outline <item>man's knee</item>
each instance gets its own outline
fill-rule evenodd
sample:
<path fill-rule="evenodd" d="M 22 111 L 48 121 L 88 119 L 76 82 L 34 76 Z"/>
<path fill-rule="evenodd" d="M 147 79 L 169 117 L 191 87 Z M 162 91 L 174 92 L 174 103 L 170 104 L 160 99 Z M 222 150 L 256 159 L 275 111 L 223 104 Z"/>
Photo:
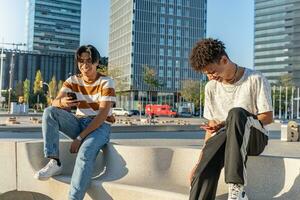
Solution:
<path fill-rule="evenodd" d="M 239 107 L 235 107 L 235 108 L 230 109 L 228 113 L 227 120 L 235 120 L 244 119 L 242 118 L 247 116 L 249 112 L 243 108 Z"/>
<path fill-rule="evenodd" d="M 43 116 L 48 116 L 56 112 L 57 110 L 57 108 L 53 106 L 50 106 L 46 108 L 45 109 L 43 113 Z"/>

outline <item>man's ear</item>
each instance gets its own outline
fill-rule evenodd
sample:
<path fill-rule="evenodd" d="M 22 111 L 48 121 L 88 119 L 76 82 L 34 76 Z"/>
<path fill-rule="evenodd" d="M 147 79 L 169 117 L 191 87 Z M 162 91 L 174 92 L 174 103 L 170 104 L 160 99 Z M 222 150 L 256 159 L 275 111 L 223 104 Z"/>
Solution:
<path fill-rule="evenodd" d="M 229 62 L 229 60 L 227 56 L 223 55 L 221 58 L 219 63 L 222 65 L 227 65 Z"/>

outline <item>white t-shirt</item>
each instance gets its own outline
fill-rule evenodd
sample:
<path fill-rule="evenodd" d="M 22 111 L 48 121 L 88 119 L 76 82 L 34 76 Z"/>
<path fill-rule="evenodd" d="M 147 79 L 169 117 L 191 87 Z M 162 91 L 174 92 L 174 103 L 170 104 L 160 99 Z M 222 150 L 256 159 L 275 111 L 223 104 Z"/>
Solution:
<path fill-rule="evenodd" d="M 221 121 L 225 121 L 227 117 L 228 113 L 231 108 L 237 107 L 241 107 L 251 113 L 255 115 L 266 112 L 273 111 L 272 105 L 271 94 L 271 88 L 269 83 L 265 77 L 259 72 L 249 69 L 245 68 L 244 73 L 242 77 L 239 81 L 234 84 L 226 84 L 212 80 L 207 83 L 205 87 L 205 95 L 204 114 L 204 118 L 211 120 L 215 119 Z"/>

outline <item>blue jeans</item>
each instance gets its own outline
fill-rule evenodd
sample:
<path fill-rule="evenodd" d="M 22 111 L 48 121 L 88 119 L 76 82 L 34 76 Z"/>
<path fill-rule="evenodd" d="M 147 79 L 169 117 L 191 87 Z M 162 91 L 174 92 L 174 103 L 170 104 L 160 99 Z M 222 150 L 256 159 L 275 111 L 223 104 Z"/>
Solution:
<path fill-rule="evenodd" d="M 72 175 L 71 184 L 69 195 L 69 200 L 79 200 L 83 199 L 88 186 L 91 180 L 94 164 L 97 156 L 100 150 L 104 145 L 108 143 L 110 139 L 111 125 L 104 122 L 104 123 L 95 130 L 88 135 L 83 141 L 78 152 L 73 173 Z M 73 114 L 61 109 L 51 106 L 46 108 L 43 114 L 42 123 L 42 130 L 44 142 L 44 151 L 45 157 L 59 157 L 59 132 L 61 132 L 70 138 L 75 139 L 79 135 L 81 131 L 85 129 L 92 120 L 93 119 L 89 117 L 83 118 L 76 118 Z"/>

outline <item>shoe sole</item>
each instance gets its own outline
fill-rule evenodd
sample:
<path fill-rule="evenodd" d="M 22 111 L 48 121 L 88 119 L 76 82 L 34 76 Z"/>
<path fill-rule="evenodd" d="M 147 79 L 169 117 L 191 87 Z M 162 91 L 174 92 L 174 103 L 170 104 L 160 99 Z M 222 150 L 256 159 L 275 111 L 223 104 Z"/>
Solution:
<path fill-rule="evenodd" d="M 51 176 L 47 177 L 41 177 L 34 175 L 34 178 L 41 181 L 45 181 L 49 179 L 54 176 L 60 175 L 62 172 L 63 171 L 60 171 Z"/>

